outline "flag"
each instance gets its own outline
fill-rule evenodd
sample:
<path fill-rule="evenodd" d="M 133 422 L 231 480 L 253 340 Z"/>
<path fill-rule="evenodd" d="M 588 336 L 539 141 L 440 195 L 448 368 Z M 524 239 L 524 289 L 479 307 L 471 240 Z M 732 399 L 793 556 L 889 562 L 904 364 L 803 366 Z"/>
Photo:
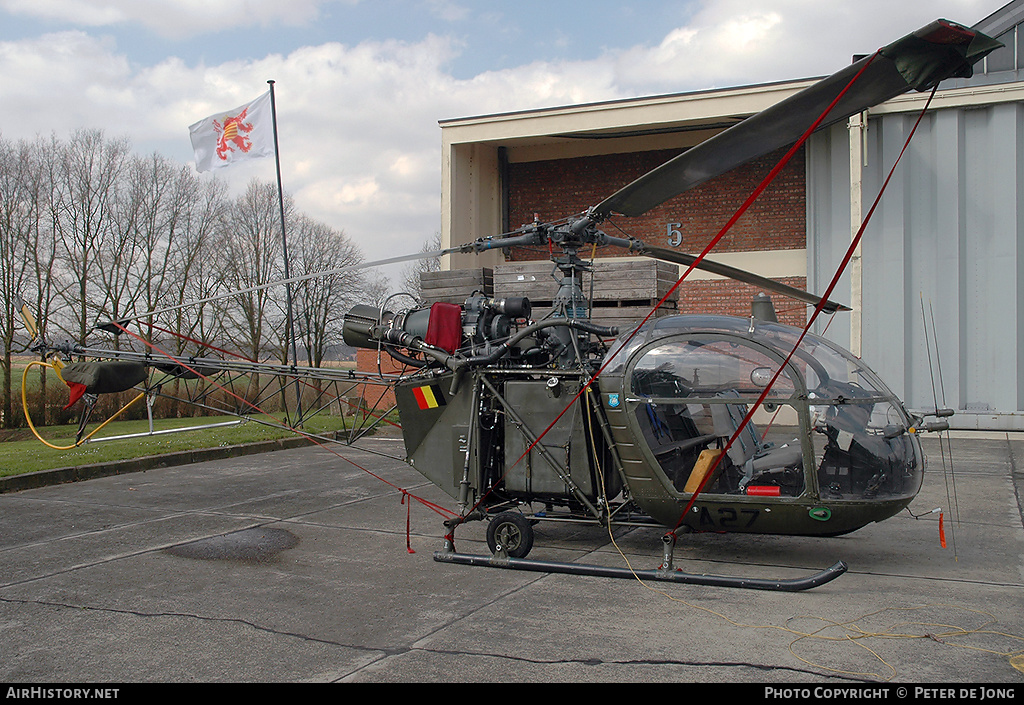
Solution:
<path fill-rule="evenodd" d="M 446 406 L 446 402 L 439 385 L 430 385 L 413 388 L 413 394 L 420 410 L 427 410 Z"/>
<path fill-rule="evenodd" d="M 195 155 L 197 171 L 202 172 L 226 166 L 241 160 L 269 156 L 274 153 L 273 119 L 269 91 L 249 103 L 229 111 L 218 113 L 197 122 L 189 127 L 191 140 Z"/>

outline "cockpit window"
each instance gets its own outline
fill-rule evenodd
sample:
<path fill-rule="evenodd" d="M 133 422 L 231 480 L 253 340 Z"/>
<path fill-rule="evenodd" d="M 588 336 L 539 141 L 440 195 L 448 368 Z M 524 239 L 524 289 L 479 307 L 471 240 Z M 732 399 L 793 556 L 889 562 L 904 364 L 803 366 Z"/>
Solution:
<path fill-rule="evenodd" d="M 789 374 L 779 374 L 779 360 L 749 341 L 712 335 L 697 335 L 665 341 L 646 350 L 634 365 L 630 377 L 634 417 L 655 460 L 677 491 L 688 495 L 703 485 L 701 492 L 709 494 L 768 494 L 772 496 L 800 496 L 806 489 L 802 448 L 799 438 L 799 414 L 792 404 L 797 388 Z M 775 378 L 765 403 L 729 446 L 729 440 L 741 426 L 752 404 Z"/>
<path fill-rule="evenodd" d="M 752 331 L 666 331 L 633 348 L 632 365 L 624 367 L 627 406 L 649 452 L 677 493 L 690 494 L 703 482 L 702 493 L 796 497 L 812 491 L 828 502 L 911 497 L 921 485 L 923 467 L 919 445 L 910 429 L 911 421 L 891 391 L 857 358 L 821 338 L 807 336 L 797 347 L 800 330 L 767 324 Z M 754 403 L 773 379 L 768 395 L 733 442 L 729 443 Z M 796 346 L 789 366 L 779 375 L 780 360 Z"/>
<path fill-rule="evenodd" d="M 728 390 L 745 397 L 757 398 L 778 370 L 778 363 L 762 351 L 731 341 L 694 339 L 670 341 L 652 348 L 643 355 L 634 367 L 631 376 L 631 391 L 635 394 L 656 398 L 707 397 Z M 771 397 L 788 397 L 794 393 L 794 383 L 784 374 L 779 376 L 772 388 Z"/>
<path fill-rule="evenodd" d="M 760 410 L 726 450 L 728 441 L 738 429 L 750 408 L 729 393 L 712 400 L 694 401 L 685 404 L 641 403 L 633 410 L 643 438 L 661 469 L 679 493 L 690 494 L 698 490 L 705 494 L 751 495 L 796 497 L 804 493 L 805 477 L 797 413 L 791 406 L 783 404 Z"/>
<path fill-rule="evenodd" d="M 810 407 L 819 489 L 821 498 L 831 500 L 866 500 L 911 497 L 919 490 L 924 475 L 917 439 L 904 426 L 904 414 L 889 401 L 877 401 L 863 398 L 834 403 L 812 398 Z"/>
<path fill-rule="evenodd" d="M 862 361 L 825 339 L 810 335 L 805 336 L 797 347 L 800 330 L 775 326 L 768 328 L 756 328 L 756 339 L 774 348 L 781 354 L 787 355 L 796 345 L 796 350 L 790 362 L 801 374 L 809 391 L 816 392 L 818 397 L 843 398 L 892 397 L 891 393 L 876 375 Z"/>

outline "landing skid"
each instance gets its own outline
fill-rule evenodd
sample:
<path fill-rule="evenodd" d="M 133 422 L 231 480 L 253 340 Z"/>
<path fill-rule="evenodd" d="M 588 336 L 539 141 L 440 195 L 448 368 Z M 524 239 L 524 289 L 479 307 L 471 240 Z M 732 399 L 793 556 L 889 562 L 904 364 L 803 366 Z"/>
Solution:
<path fill-rule="evenodd" d="M 661 565 L 657 569 L 635 570 L 628 568 L 525 559 L 533 543 L 533 531 L 529 518 L 515 512 L 506 511 L 490 519 L 488 530 L 488 545 L 494 555 L 459 554 L 455 552 L 454 533 L 457 526 L 468 520 L 478 520 L 484 517 L 477 512 L 464 517 L 444 521 L 447 532 L 442 550 L 434 553 L 434 560 L 438 562 L 535 572 L 556 573 L 600 577 L 634 579 L 769 591 L 796 592 L 811 589 L 832 581 L 847 571 L 847 565 L 843 560 L 817 573 L 800 578 L 777 580 L 687 573 L 673 567 L 673 559 L 677 536 L 673 531 L 662 534 L 663 554 Z"/>
<path fill-rule="evenodd" d="M 536 572 L 557 573 L 601 577 L 636 579 L 722 587 L 791 592 L 803 591 L 828 583 L 847 571 L 847 566 L 843 560 L 816 574 L 801 578 L 782 580 L 774 580 L 685 573 L 678 569 L 633 570 L 622 568 L 517 558 L 499 554 L 490 556 L 482 555 L 460 554 L 447 551 L 436 551 L 433 559 L 438 562 Z"/>

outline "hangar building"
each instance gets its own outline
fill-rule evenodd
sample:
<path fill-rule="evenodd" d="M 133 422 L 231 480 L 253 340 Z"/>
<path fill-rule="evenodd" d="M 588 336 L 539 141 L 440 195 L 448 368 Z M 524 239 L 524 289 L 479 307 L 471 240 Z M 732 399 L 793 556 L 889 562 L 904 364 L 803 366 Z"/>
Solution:
<path fill-rule="evenodd" d="M 943 83 L 864 234 L 860 249 L 831 298 L 855 308 L 817 323 L 817 330 L 863 357 L 913 409 L 954 407 L 954 428 L 1024 431 L 1024 218 L 1024 0 L 1015 0 L 974 26 L 1005 44 L 975 67 L 975 76 Z M 510 231 L 533 220 L 550 221 L 583 211 L 665 160 L 815 82 L 809 79 L 442 121 L 442 246 L 447 247 Z M 709 257 L 816 293 L 826 288 L 926 101 L 927 94 L 910 93 L 815 134 Z M 775 153 L 716 178 L 636 218 L 619 218 L 602 229 L 696 255 L 782 155 Z M 680 289 L 678 309 L 749 316 L 755 288 L 693 272 Z M 495 251 L 482 255 L 449 255 L 442 269 L 501 268 L 515 262 L 545 259 L 548 253 Z M 775 298 L 781 321 L 799 324 L 806 322 L 807 307 Z M 618 254 L 599 250 L 599 259 Z"/>

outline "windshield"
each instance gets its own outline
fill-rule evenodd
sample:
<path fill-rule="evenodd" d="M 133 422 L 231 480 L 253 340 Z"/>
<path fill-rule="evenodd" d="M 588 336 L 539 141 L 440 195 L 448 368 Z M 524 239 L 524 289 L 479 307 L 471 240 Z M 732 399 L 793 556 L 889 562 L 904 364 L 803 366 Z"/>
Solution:
<path fill-rule="evenodd" d="M 704 466 L 717 468 L 703 490 L 710 494 L 738 494 L 767 493 L 795 497 L 811 491 L 831 500 L 857 500 L 913 496 L 921 485 L 923 465 L 917 438 L 907 431 L 911 423 L 899 400 L 863 362 L 825 339 L 808 335 L 799 343 L 801 330 L 776 324 L 754 324 L 742 319 L 692 316 L 649 326 L 616 353 L 608 369 L 620 369 L 631 419 L 650 454 L 677 491 L 688 494 Z M 719 463 L 707 460 L 721 453 L 751 407 L 774 377 L 769 394 Z M 779 375 L 781 361 L 796 347 L 789 366 Z"/>

